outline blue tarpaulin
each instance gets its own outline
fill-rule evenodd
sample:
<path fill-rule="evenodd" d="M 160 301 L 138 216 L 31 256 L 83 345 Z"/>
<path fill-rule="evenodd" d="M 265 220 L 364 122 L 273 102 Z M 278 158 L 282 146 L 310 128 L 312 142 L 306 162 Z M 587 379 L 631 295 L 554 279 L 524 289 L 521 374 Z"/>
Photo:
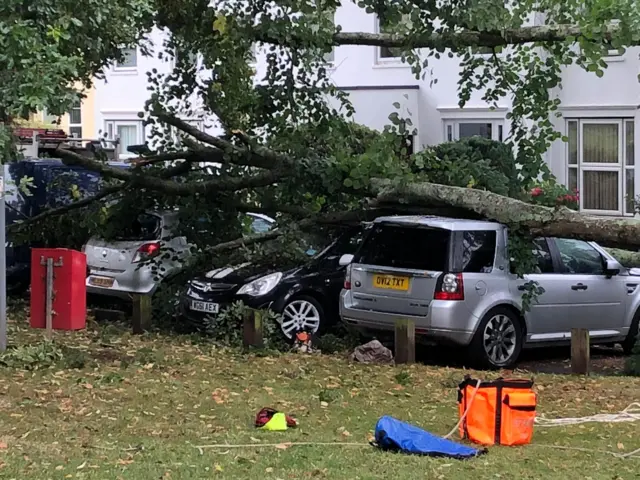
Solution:
<path fill-rule="evenodd" d="M 375 430 L 375 440 L 378 446 L 385 450 L 399 451 L 403 453 L 462 459 L 471 458 L 486 453 L 486 449 L 478 449 L 470 447 L 439 437 L 417 427 L 388 416 L 383 416 L 378 420 Z"/>

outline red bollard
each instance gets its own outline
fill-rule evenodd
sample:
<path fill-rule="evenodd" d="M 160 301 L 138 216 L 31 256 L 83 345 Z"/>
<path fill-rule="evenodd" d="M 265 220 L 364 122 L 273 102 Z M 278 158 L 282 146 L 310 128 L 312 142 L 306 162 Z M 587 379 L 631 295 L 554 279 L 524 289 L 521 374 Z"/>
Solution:
<path fill-rule="evenodd" d="M 31 254 L 31 287 L 30 310 L 30 327 L 35 328 L 43 328 L 61 330 L 75 330 L 84 329 L 86 325 L 86 257 L 84 253 L 74 250 L 58 248 L 33 248 Z M 52 287 L 48 292 L 47 287 L 48 279 Z"/>

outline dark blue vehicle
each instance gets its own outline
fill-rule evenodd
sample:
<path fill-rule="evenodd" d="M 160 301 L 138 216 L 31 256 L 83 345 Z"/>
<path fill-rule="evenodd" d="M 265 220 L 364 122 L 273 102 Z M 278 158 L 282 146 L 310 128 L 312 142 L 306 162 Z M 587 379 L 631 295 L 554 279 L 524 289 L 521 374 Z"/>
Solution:
<path fill-rule="evenodd" d="M 102 182 L 99 174 L 79 167 L 64 165 L 60 159 L 26 159 L 4 165 L 6 226 L 31 218 L 50 208 L 56 208 L 96 193 L 100 190 Z M 8 290 L 18 290 L 29 284 L 30 272 L 30 249 L 44 245 L 29 244 L 13 245 L 11 231 L 7 231 L 6 257 Z M 130 165 L 120 162 L 111 162 L 110 165 L 125 168 Z M 30 179 L 29 186 L 25 188 L 19 188 L 26 179 Z M 77 191 L 72 191 L 72 185 L 77 185 Z"/>

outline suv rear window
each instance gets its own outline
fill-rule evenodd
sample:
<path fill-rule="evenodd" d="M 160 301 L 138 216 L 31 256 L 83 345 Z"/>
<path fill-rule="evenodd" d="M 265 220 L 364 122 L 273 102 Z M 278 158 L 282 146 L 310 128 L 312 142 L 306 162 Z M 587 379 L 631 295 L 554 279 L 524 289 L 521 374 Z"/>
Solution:
<path fill-rule="evenodd" d="M 144 241 L 157 240 L 159 237 L 161 229 L 161 220 L 157 215 L 145 214 L 139 214 L 134 222 L 124 226 L 122 232 L 117 235 L 116 240 L 139 240 Z"/>
<path fill-rule="evenodd" d="M 490 273 L 493 267 L 496 247 L 496 231 L 466 231 L 462 233 L 461 244 L 462 248 L 460 254 L 461 265 L 459 270 L 463 272 L 484 273 Z M 455 239 L 457 246 L 459 237 L 456 233 Z M 456 260 L 456 267 L 458 263 Z"/>
<path fill-rule="evenodd" d="M 380 266 L 406 269 L 440 271 L 446 270 L 449 256 L 449 247 L 451 232 L 443 229 L 416 227 L 408 227 L 392 225 L 376 225 L 370 234 L 365 240 L 355 260 L 357 263 Z"/>

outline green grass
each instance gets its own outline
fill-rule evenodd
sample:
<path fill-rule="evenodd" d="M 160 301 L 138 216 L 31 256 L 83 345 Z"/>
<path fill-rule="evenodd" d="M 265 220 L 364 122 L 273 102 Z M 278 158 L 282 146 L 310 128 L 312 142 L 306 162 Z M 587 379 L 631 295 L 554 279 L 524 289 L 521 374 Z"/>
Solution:
<path fill-rule="evenodd" d="M 32 371 L 0 367 L 0 479 L 194 479 L 217 478 L 242 479 L 510 479 L 631 479 L 640 476 L 640 459 L 621 460 L 607 454 L 557 449 L 553 445 L 623 452 L 640 448 L 639 424 L 591 424 L 561 428 L 536 429 L 533 445 L 514 448 L 493 447 L 486 456 L 467 461 L 409 456 L 381 452 L 370 446 L 282 446 L 278 448 L 204 449 L 200 454 L 197 445 L 305 442 L 369 442 L 377 419 L 387 413 L 444 436 L 457 422 L 456 387 L 466 370 L 419 365 L 408 367 L 368 366 L 353 364 L 340 357 L 292 355 L 272 357 L 246 355 L 181 338 L 147 335 L 137 338 L 114 328 L 94 327 L 83 333 L 56 334 L 56 342 L 74 348 L 73 364 L 86 366 L 81 369 L 48 368 Z M 640 380 L 626 377 L 578 377 L 539 375 L 536 379 L 540 412 L 553 417 L 569 417 L 619 411 L 640 397 Z M 252 426 L 256 412 L 267 405 L 297 416 L 301 427 L 284 432 L 263 432 Z M 16 345 L 39 342 L 43 334 L 12 325 L 10 343 Z"/>

